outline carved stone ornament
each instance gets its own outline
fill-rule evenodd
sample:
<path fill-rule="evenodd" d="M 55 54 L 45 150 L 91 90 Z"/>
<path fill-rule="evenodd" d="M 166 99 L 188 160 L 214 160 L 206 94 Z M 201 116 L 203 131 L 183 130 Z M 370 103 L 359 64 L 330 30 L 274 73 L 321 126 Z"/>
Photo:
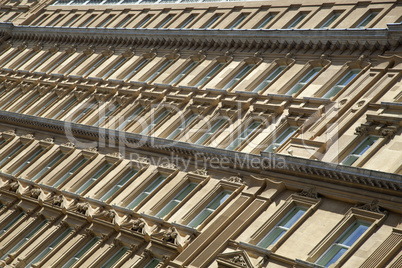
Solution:
<path fill-rule="evenodd" d="M 10 135 L 15 135 L 16 134 L 16 130 L 14 129 L 12 129 L 10 130 L 5 131 L 2 133 Z"/>
<path fill-rule="evenodd" d="M 63 200 L 63 195 L 55 195 L 52 200 L 52 205 L 55 206 L 61 207 Z"/>
<path fill-rule="evenodd" d="M 68 89 L 61 87 L 56 87 L 58 88 L 54 89 L 54 91 L 59 99 L 60 99 L 66 95 L 68 91 Z"/>
<path fill-rule="evenodd" d="M 94 218 L 100 218 L 104 219 L 104 220 L 109 222 L 114 223 L 115 221 L 116 212 L 114 210 L 110 209 L 111 210 L 105 210 L 98 214 L 94 215 Z"/>
<path fill-rule="evenodd" d="M 123 157 L 121 153 L 119 152 L 112 152 L 114 153 L 110 153 L 106 155 L 108 156 L 121 159 Z"/>
<path fill-rule="evenodd" d="M 366 126 L 358 126 L 357 128 L 356 126 L 355 133 L 356 135 L 363 136 L 367 135 L 368 131 L 368 127 Z"/>
<path fill-rule="evenodd" d="M 29 193 L 30 196 L 36 199 L 40 198 L 39 197 L 42 192 L 43 191 L 39 188 L 32 188 Z"/>
<path fill-rule="evenodd" d="M 208 176 L 208 174 L 207 170 L 203 168 L 200 168 L 194 171 L 190 171 L 189 173 L 190 173 L 203 176 Z"/>
<path fill-rule="evenodd" d="M 22 135 L 21 137 L 24 138 L 29 139 L 33 139 L 34 138 L 34 134 L 29 133 L 29 134 Z"/>
<path fill-rule="evenodd" d="M 12 181 L 14 182 L 10 182 L 8 185 L 8 189 L 13 192 L 17 192 L 18 188 L 19 188 L 19 184 L 18 181 Z"/>
<path fill-rule="evenodd" d="M 145 248 L 141 255 L 145 257 L 152 258 L 154 256 L 153 252 L 149 249 L 146 248 L 146 250 Z"/>
<path fill-rule="evenodd" d="M 162 163 L 160 166 L 164 168 L 173 169 L 177 169 L 176 165 L 172 163 Z"/>
<path fill-rule="evenodd" d="M 32 86 L 32 84 L 30 83 L 22 82 L 19 86 L 23 94 L 26 94 Z"/>
<path fill-rule="evenodd" d="M 123 106 L 129 101 L 129 98 L 125 96 L 116 96 L 116 99 L 119 104 Z"/>
<path fill-rule="evenodd" d="M 178 234 L 175 228 L 173 227 L 171 227 L 164 231 L 162 236 L 162 240 L 168 242 L 175 244 L 176 244 L 176 240 L 178 236 Z"/>
<path fill-rule="evenodd" d="M 384 213 L 380 210 L 379 201 L 380 200 L 374 200 L 370 203 L 369 203 L 362 205 L 356 205 L 356 208 L 373 212 L 380 213 Z"/>
<path fill-rule="evenodd" d="M 307 190 L 303 190 L 299 193 L 297 194 L 300 196 L 308 197 L 309 198 L 318 199 L 318 194 L 315 187 L 312 187 Z"/>
<path fill-rule="evenodd" d="M 144 233 L 145 229 L 144 231 L 146 225 L 145 221 L 143 219 L 139 218 L 140 219 L 134 219 L 136 220 L 132 221 L 132 225 L 131 230 L 136 232 L 143 233 Z"/>
<path fill-rule="evenodd" d="M 86 215 L 89 208 L 89 204 L 85 202 L 80 202 L 82 203 L 78 203 L 76 206 L 76 211 L 81 214 Z"/>
<path fill-rule="evenodd" d="M 79 102 L 83 100 L 86 95 L 86 92 L 77 90 L 73 92 L 74 95 L 77 100 L 78 102 L 79 100 Z"/>
<path fill-rule="evenodd" d="M 49 90 L 51 88 L 47 85 L 41 85 L 37 87 L 37 88 L 39 92 L 40 96 L 44 96 Z"/>
<path fill-rule="evenodd" d="M 99 93 L 95 93 L 97 94 L 94 94 L 96 100 L 101 103 L 105 102 L 107 98 L 107 95 L 105 94 Z"/>
<path fill-rule="evenodd" d="M 246 267 L 247 265 L 247 264 L 243 256 L 241 255 L 237 255 L 239 256 L 234 256 L 234 257 L 230 259 L 230 262 L 234 263 L 234 264 Z"/>
<path fill-rule="evenodd" d="M 387 137 L 392 138 L 395 134 L 396 130 L 394 129 L 388 128 L 384 128 L 381 130 L 381 134 L 383 137 Z"/>
<path fill-rule="evenodd" d="M 75 146 L 75 144 L 71 142 L 66 142 L 68 143 L 61 144 L 61 146 L 74 148 Z"/>
<path fill-rule="evenodd" d="M 242 180 L 240 177 L 234 176 L 230 176 L 232 177 L 226 178 L 227 177 L 222 178 L 222 180 L 234 183 L 243 184 L 244 184 L 243 178 Z"/>
<path fill-rule="evenodd" d="M 98 152 L 98 148 L 96 147 L 92 147 L 84 149 L 85 151 L 94 152 L 92 153 L 97 153 Z"/>
<path fill-rule="evenodd" d="M 149 158 L 144 156 L 141 156 L 139 157 L 135 160 L 141 163 L 146 163 L 146 164 L 150 163 L 150 159 Z"/>
<path fill-rule="evenodd" d="M 49 143 L 54 143 L 54 138 L 46 138 L 41 141 Z"/>

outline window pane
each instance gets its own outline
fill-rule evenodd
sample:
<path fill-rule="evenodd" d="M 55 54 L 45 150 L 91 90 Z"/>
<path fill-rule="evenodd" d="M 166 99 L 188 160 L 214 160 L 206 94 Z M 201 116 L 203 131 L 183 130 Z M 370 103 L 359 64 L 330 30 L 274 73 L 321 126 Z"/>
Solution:
<path fill-rule="evenodd" d="M 198 144 L 202 144 L 211 136 L 223 125 L 228 121 L 228 118 L 224 118 L 220 119 L 208 130 L 194 143 Z"/>
<path fill-rule="evenodd" d="M 128 248 L 127 247 L 123 247 L 119 249 L 106 263 L 101 266 L 103 268 L 109 268 L 113 267 L 113 266 L 128 250 Z"/>
<path fill-rule="evenodd" d="M 196 183 L 189 183 L 186 187 L 179 192 L 175 197 L 156 214 L 156 218 L 157 217 L 163 218 L 165 216 L 177 206 L 197 185 Z"/>
<path fill-rule="evenodd" d="M 131 178 L 135 176 L 138 171 L 134 169 L 129 172 L 119 181 L 107 192 L 99 199 L 102 201 L 104 201 L 108 199 L 114 194 L 128 182 Z"/>
<path fill-rule="evenodd" d="M 164 182 L 164 180 L 168 177 L 163 175 L 158 177 L 141 193 L 131 202 L 126 206 L 131 209 L 133 209 L 134 208 L 147 197 L 162 183 Z"/>

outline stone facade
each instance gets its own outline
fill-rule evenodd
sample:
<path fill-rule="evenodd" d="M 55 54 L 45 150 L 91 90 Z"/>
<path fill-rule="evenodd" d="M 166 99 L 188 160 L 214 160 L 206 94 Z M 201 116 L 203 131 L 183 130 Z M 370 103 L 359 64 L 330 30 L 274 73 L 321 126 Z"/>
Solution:
<path fill-rule="evenodd" d="M 350 1 L 225 1 L 103 0 L 0 1 L 0 194 L 0 267 L 353 267 L 402 267 L 402 184 L 402 81 L 402 3 L 396 0 Z"/>

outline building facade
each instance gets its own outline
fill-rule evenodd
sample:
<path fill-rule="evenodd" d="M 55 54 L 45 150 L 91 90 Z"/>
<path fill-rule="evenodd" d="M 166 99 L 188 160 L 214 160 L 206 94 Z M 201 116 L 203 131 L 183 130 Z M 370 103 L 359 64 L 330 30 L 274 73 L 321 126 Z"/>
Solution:
<path fill-rule="evenodd" d="M 396 0 L 348 1 L 310 1 L 96 0 L 16 1 L 2 0 L 0 7 L 0 267 L 350 267 L 402 267 L 402 46 L 402 1 Z"/>

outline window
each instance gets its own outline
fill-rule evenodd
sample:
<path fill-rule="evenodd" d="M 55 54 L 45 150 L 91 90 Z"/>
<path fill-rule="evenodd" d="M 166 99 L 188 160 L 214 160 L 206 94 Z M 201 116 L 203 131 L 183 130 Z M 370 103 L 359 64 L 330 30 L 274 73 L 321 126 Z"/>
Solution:
<path fill-rule="evenodd" d="M 128 58 L 122 57 L 119 61 L 115 62 L 117 63 L 109 69 L 110 70 L 106 72 L 102 77 L 104 79 L 108 77 L 112 74 L 122 65 L 128 60 Z"/>
<path fill-rule="evenodd" d="M 275 243 L 280 238 L 300 219 L 307 210 L 307 208 L 298 206 L 296 206 L 273 228 L 257 245 L 261 247 L 266 248 L 271 245 Z"/>
<path fill-rule="evenodd" d="M 286 93 L 286 95 L 291 95 L 298 92 L 309 82 L 314 79 L 316 75 L 320 72 L 322 68 L 320 67 L 316 67 L 312 69 L 307 73 L 307 74 Z"/>
<path fill-rule="evenodd" d="M 148 63 L 150 59 L 146 58 L 148 59 L 144 59 L 123 78 L 123 80 L 129 79 L 140 69 Z"/>
<path fill-rule="evenodd" d="M 325 94 L 321 97 L 325 98 L 329 98 L 334 96 L 337 94 L 348 84 L 360 73 L 361 69 L 355 69 L 351 70 L 333 87 Z"/>
<path fill-rule="evenodd" d="M 87 158 L 83 158 L 70 169 L 59 179 L 53 184 L 54 187 L 58 187 L 59 186 L 71 176 L 82 166 L 89 160 Z"/>
<path fill-rule="evenodd" d="M 336 12 L 332 14 L 329 18 L 329 19 L 324 22 L 319 28 L 322 29 L 327 29 L 341 14 L 340 12 Z"/>
<path fill-rule="evenodd" d="M 108 191 L 101 197 L 100 198 L 99 200 L 104 201 L 106 201 L 107 200 L 119 190 L 130 180 L 137 174 L 138 170 L 134 169 L 133 169 L 130 171 L 122 178 Z"/>
<path fill-rule="evenodd" d="M 170 85 L 174 84 L 184 77 L 187 74 L 200 62 L 198 61 L 193 61 L 178 74 L 169 84 Z"/>
<path fill-rule="evenodd" d="M 286 65 L 282 65 L 282 66 L 277 67 L 273 72 L 258 85 L 253 91 L 254 92 L 258 92 L 264 89 L 277 77 L 285 70 L 287 66 Z"/>
<path fill-rule="evenodd" d="M 25 50 L 23 49 L 16 48 L 12 53 L 12 54 L 7 56 L 6 60 L 2 63 L 2 66 L 4 66 L 9 62 L 14 59 Z"/>
<path fill-rule="evenodd" d="M 78 122 L 81 118 L 83 118 L 92 111 L 95 106 L 97 106 L 98 102 L 96 99 L 95 101 L 94 101 L 87 106 L 79 115 L 72 120 L 73 124 L 74 123 Z"/>
<path fill-rule="evenodd" d="M 187 127 L 198 117 L 198 114 L 195 113 L 191 115 L 174 130 L 167 138 L 168 139 L 173 139 L 175 138 Z"/>
<path fill-rule="evenodd" d="M 114 16 L 113 15 L 109 15 L 101 24 L 96 27 L 105 27 L 111 20 Z"/>
<path fill-rule="evenodd" d="M 153 16 L 148 16 L 135 28 L 140 28 L 144 26 L 151 18 Z"/>
<path fill-rule="evenodd" d="M 192 14 L 194 15 L 190 15 L 189 18 L 179 27 L 182 29 L 186 27 L 188 25 L 195 19 L 196 15 Z"/>
<path fill-rule="evenodd" d="M 162 28 L 169 23 L 174 16 L 175 15 L 168 15 L 162 22 L 162 24 L 161 22 L 157 28 Z"/>
<path fill-rule="evenodd" d="M 71 97 L 71 99 L 67 102 L 66 103 L 52 118 L 53 119 L 57 119 L 59 116 L 60 115 L 67 111 L 76 101 L 76 98 L 75 97 Z"/>
<path fill-rule="evenodd" d="M 60 66 L 63 61 L 64 63 L 66 59 L 71 56 L 71 54 L 65 53 L 64 55 L 51 66 L 50 67 L 47 72 L 51 73 L 53 70 Z"/>
<path fill-rule="evenodd" d="M 248 74 L 251 69 L 256 65 L 254 64 L 249 64 L 245 66 L 236 74 L 236 76 L 224 86 L 221 88 L 225 90 L 230 88 L 237 83 L 244 77 Z"/>
<path fill-rule="evenodd" d="M 76 193 L 80 194 L 83 192 L 93 184 L 105 173 L 112 167 L 112 164 L 110 163 L 104 163 L 101 168 L 93 175 L 77 190 L 76 189 Z"/>
<path fill-rule="evenodd" d="M 217 132 L 224 124 L 228 122 L 229 118 L 225 117 L 220 119 L 207 130 L 195 143 L 196 144 L 202 144 Z"/>
<path fill-rule="evenodd" d="M 91 23 L 95 18 L 96 16 L 94 15 L 92 15 L 84 21 L 79 27 L 85 27 Z"/>
<path fill-rule="evenodd" d="M 48 99 L 44 104 L 41 104 L 39 108 L 33 115 L 36 116 L 38 115 L 44 110 L 52 103 L 58 98 L 57 94 L 52 93 L 55 95 L 53 97 Z"/>
<path fill-rule="evenodd" d="M 287 28 L 288 29 L 293 29 L 308 15 L 306 14 L 299 14 L 297 18 L 295 19 L 294 20 Z"/>
<path fill-rule="evenodd" d="M 155 258 L 154 258 L 143 267 L 145 268 L 155 268 L 160 262 L 160 260 Z"/>
<path fill-rule="evenodd" d="M 69 228 L 66 230 L 61 234 L 54 240 L 51 242 L 49 246 L 48 246 L 33 259 L 26 267 L 31 267 L 31 265 L 36 263 L 40 261 L 51 251 L 63 240 L 67 237 L 67 236 L 72 230 L 73 229 Z"/>
<path fill-rule="evenodd" d="M 371 223 L 363 222 L 365 221 L 356 220 L 328 249 L 317 261 L 316 263 L 323 266 L 328 267 L 333 263 L 334 263 L 352 246 L 369 227 Z"/>
<path fill-rule="evenodd" d="M 236 149 L 239 145 L 251 135 L 262 123 L 261 121 L 256 121 L 252 123 L 251 123 L 242 133 L 225 148 L 228 150 L 232 150 Z"/>
<path fill-rule="evenodd" d="M 257 26 L 257 29 L 261 29 L 265 27 L 276 15 L 277 14 L 274 14 L 270 15 Z"/>
<path fill-rule="evenodd" d="M 33 51 L 33 50 L 28 54 L 30 55 L 28 55 L 21 60 L 16 66 L 12 67 L 13 69 L 17 69 L 27 62 L 28 61 L 35 55 L 40 51 Z"/>
<path fill-rule="evenodd" d="M 53 26 L 59 22 L 64 16 L 60 14 L 61 15 L 59 15 L 50 22 L 47 26 Z"/>
<path fill-rule="evenodd" d="M 120 106 L 120 104 L 118 103 L 116 103 L 111 106 L 113 107 L 109 107 L 109 109 L 98 119 L 99 120 L 92 125 L 94 126 L 99 126 L 104 122 L 107 117 L 108 117 L 117 110 Z"/>
<path fill-rule="evenodd" d="M 125 127 L 133 121 L 133 119 L 137 117 L 144 109 L 144 108 L 145 107 L 141 106 L 138 108 L 128 117 L 115 129 L 118 130 L 124 130 Z"/>
<path fill-rule="evenodd" d="M 233 29 L 237 27 L 240 23 L 244 21 L 248 15 L 246 14 L 242 14 L 241 16 L 237 18 L 235 22 L 231 25 L 229 29 Z"/>
<path fill-rule="evenodd" d="M 82 55 L 79 59 L 74 62 L 68 70 L 64 72 L 64 74 L 68 74 L 72 71 L 85 60 L 87 59 L 89 55 L 83 54 L 85 55 Z"/>
<path fill-rule="evenodd" d="M 195 228 L 204 222 L 208 216 L 209 216 L 222 204 L 229 198 L 232 193 L 231 191 L 224 190 L 215 197 L 198 215 L 186 225 Z"/>
<path fill-rule="evenodd" d="M 8 223 L 5 227 L 0 230 L 0 235 L 2 235 L 4 233 L 18 221 L 26 214 L 26 212 L 22 212 L 20 213 Z"/>
<path fill-rule="evenodd" d="M 16 174 L 31 163 L 36 157 L 44 151 L 44 150 L 45 149 L 41 148 L 40 149 L 33 153 L 32 156 L 31 156 L 25 161 L 17 168 L 12 172 L 12 175 L 14 175 Z"/>
<path fill-rule="evenodd" d="M 140 132 L 140 134 L 144 135 L 148 135 L 156 126 L 159 123 L 164 119 L 170 114 L 170 110 L 165 110 L 159 114 L 151 123 Z"/>
<path fill-rule="evenodd" d="M 113 27 L 118 28 L 122 28 L 132 17 L 131 15 L 127 15 L 126 17 L 115 26 Z"/>
<path fill-rule="evenodd" d="M 185 198 L 196 188 L 197 184 L 197 183 L 192 182 L 188 184 L 178 193 L 178 194 L 161 209 L 155 216 L 161 218 L 165 217 L 168 214 Z"/>
<path fill-rule="evenodd" d="M 18 144 L 18 146 L 13 149 L 12 149 L 10 153 L 4 157 L 3 158 L 0 162 L 0 166 L 12 157 L 23 147 L 24 147 L 24 144 L 20 144 L 22 143 Z"/>
<path fill-rule="evenodd" d="M 174 61 L 172 60 L 168 60 L 160 66 L 153 74 L 148 77 L 149 78 L 144 81 L 147 82 L 148 82 L 155 78 L 157 76 L 166 69 L 167 69 L 167 67 Z"/>
<path fill-rule="evenodd" d="M 222 67 L 227 63 L 218 63 L 215 67 L 211 68 L 213 69 L 207 73 L 195 86 L 196 87 L 202 86 L 203 85 L 209 80 L 222 69 Z"/>
<path fill-rule="evenodd" d="M 90 73 L 104 62 L 106 61 L 107 57 L 103 56 L 102 56 L 93 64 L 91 64 L 90 68 L 81 76 L 86 76 L 90 74 Z"/>
<path fill-rule="evenodd" d="M 66 268 L 73 267 L 74 263 L 75 263 L 87 252 L 100 240 L 99 237 L 94 237 L 88 242 L 87 242 L 85 246 L 80 249 L 77 253 L 62 266 L 62 268 Z"/>
<path fill-rule="evenodd" d="M 127 208 L 132 209 L 134 208 L 141 202 L 146 198 L 161 184 L 166 180 L 167 176 L 161 175 L 160 175 L 145 189 L 139 194 L 138 194 L 136 198 L 127 205 Z"/>
<path fill-rule="evenodd" d="M 114 267 L 114 265 L 128 250 L 128 248 L 126 247 L 121 247 L 116 253 L 101 266 L 101 268 L 109 268 Z"/>
<path fill-rule="evenodd" d="M 48 59 L 55 54 L 53 53 L 55 52 L 48 52 L 43 58 L 42 56 L 42 60 L 41 58 L 32 68 L 31 67 L 29 71 L 32 72 L 39 66 Z"/>
<path fill-rule="evenodd" d="M 271 152 L 271 153 L 275 152 L 277 148 L 278 148 L 286 141 L 296 132 L 297 128 L 298 127 L 289 127 L 281 133 L 280 136 L 275 139 L 265 150 L 267 152 Z"/>
<path fill-rule="evenodd" d="M 8 254 L 12 253 L 16 251 L 27 242 L 47 223 L 47 220 L 44 220 L 36 226 L 30 231 L 20 240 L 6 253 L 0 258 L 0 259 L 4 260 L 8 255 Z"/>
<path fill-rule="evenodd" d="M 14 94 L 11 98 L 6 101 L 5 102 L 0 108 L 0 109 L 4 110 L 6 109 L 2 109 L 9 105 L 11 105 L 16 102 L 13 101 L 18 98 L 22 93 L 22 91 L 18 91 L 18 92 Z"/>
<path fill-rule="evenodd" d="M 352 151 L 341 163 L 343 165 L 351 166 L 354 162 L 356 162 L 358 158 L 364 154 L 377 140 L 379 138 L 376 136 L 369 136 Z"/>
<path fill-rule="evenodd" d="M 23 109 L 30 105 L 39 95 L 39 92 L 35 92 L 35 93 L 31 95 L 29 99 L 24 99 L 23 104 L 14 112 L 19 113 L 23 110 Z"/>
<path fill-rule="evenodd" d="M 380 13 L 378 12 L 371 12 L 355 27 L 358 28 L 363 28 L 368 25 L 368 23 L 372 21 L 374 18 L 375 17 Z"/>
<path fill-rule="evenodd" d="M 39 178 L 50 169 L 57 163 L 58 163 L 58 161 L 62 159 L 65 155 L 64 153 L 61 153 L 59 154 L 43 168 L 30 180 L 34 181 L 37 180 Z"/>
<path fill-rule="evenodd" d="M 216 22 L 221 18 L 221 15 L 216 15 L 210 20 L 211 21 L 207 23 L 204 28 L 207 29 L 209 28 Z"/>
<path fill-rule="evenodd" d="M 72 17 L 63 25 L 61 26 L 67 27 L 71 25 L 72 23 L 76 21 L 79 16 L 80 15 L 75 15 Z"/>

